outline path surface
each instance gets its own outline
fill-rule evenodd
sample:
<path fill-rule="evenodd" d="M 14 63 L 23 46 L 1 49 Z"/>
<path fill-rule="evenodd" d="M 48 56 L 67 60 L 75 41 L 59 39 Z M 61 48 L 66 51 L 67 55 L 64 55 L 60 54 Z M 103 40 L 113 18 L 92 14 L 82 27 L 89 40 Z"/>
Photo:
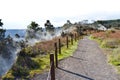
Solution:
<path fill-rule="evenodd" d="M 95 41 L 89 40 L 87 37 L 85 38 L 79 42 L 78 48 L 73 55 L 73 56 L 70 57 L 59 62 L 59 67 L 60 68 L 56 69 L 56 80 L 120 80 L 120 79 L 116 73 L 114 68 L 107 63 L 107 60 L 105 55 L 104 55 L 102 51 L 98 46 L 98 45 Z M 44 79 L 45 75 L 42 75 L 35 79 L 37 80 L 37 79 L 42 80 L 47 80 L 45 79 Z M 40 78 L 40 77 L 44 77 L 41 79 Z"/>

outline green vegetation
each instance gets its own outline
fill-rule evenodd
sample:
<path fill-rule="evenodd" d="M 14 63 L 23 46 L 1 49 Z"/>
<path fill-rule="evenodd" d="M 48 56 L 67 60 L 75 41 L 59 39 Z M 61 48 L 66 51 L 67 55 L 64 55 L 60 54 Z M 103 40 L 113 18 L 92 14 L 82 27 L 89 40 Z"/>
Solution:
<path fill-rule="evenodd" d="M 59 54 L 58 59 L 59 57 L 59 60 L 66 58 L 70 56 L 72 56 L 73 52 L 77 49 L 78 42 L 74 42 L 74 45 L 70 45 L 68 49 L 67 50 L 66 46 L 62 47 L 62 52 L 61 53 L 63 54 Z"/>
<path fill-rule="evenodd" d="M 98 23 L 103 25 L 107 27 L 108 28 L 113 28 L 120 29 L 120 19 L 115 19 L 117 20 L 99 20 L 93 23 Z"/>
<path fill-rule="evenodd" d="M 115 49 L 114 49 L 111 55 L 110 56 L 111 59 L 109 61 L 116 66 L 119 66 L 120 64 L 120 47 Z"/>
<path fill-rule="evenodd" d="M 0 19 L 0 41 L 4 39 L 5 38 L 5 34 L 6 30 L 4 29 L 3 29 L 2 25 L 3 27 L 3 23 L 2 21 L 1 23 L 2 19 Z"/>
<path fill-rule="evenodd" d="M 113 65 L 115 66 L 119 73 L 120 73 L 120 38 L 114 39 L 116 38 L 109 38 L 113 36 L 110 35 L 111 31 L 107 32 L 109 31 L 105 32 L 106 33 L 110 33 L 106 35 L 109 35 L 106 37 L 100 37 L 90 36 L 90 39 L 95 40 L 100 44 L 100 47 L 104 49 L 108 54 L 107 53 L 108 58 L 108 62 Z M 113 30 L 112 33 L 114 33 Z"/>
<path fill-rule="evenodd" d="M 102 39 L 98 37 L 95 37 L 91 35 L 89 38 L 89 39 L 94 40 L 98 42 L 100 45 L 102 43 Z"/>
<path fill-rule="evenodd" d="M 26 36 L 26 40 L 29 39 L 35 39 L 40 38 L 35 34 L 37 34 L 42 31 L 42 27 L 39 27 L 39 24 L 33 21 L 27 26 L 26 34 L 25 38 Z"/>
<path fill-rule="evenodd" d="M 47 31 L 54 31 L 55 28 L 54 27 L 51 23 L 50 20 L 46 20 L 46 23 L 44 25 Z"/>
<path fill-rule="evenodd" d="M 67 29 L 71 27 L 72 26 L 74 25 L 69 21 L 71 20 L 67 20 L 67 21 L 62 27 L 63 29 Z"/>
<path fill-rule="evenodd" d="M 120 46 L 117 48 L 115 48 L 108 58 L 109 62 L 110 63 L 114 65 L 114 67 L 115 65 L 117 69 L 120 74 Z"/>
<path fill-rule="evenodd" d="M 49 67 L 50 67 L 49 54 L 41 54 L 41 51 L 39 52 L 39 49 L 38 52 L 40 53 L 36 53 L 37 51 L 35 52 L 34 53 L 32 47 L 26 47 L 28 48 L 24 48 L 19 54 L 18 59 L 17 57 L 17 62 L 13 65 L 12 69 L 3 77 L 3 80 L 10 79 L 8 80 L 12 80 L 16 78 L 15 77 L 22 79 L 28 79 L 32 77 L 36 74 L 39 74 L 45 72 L 43 71 L 48 71 Z M 77 48 L 78 41 L 73 43 L 75 44 L 73 45 L 69 45 L 69 47 L 67 50 L 66 46 L 63 46 L 62 49 L 61 54 L 58 55 L 59 60 L 63 59 L 72 55 L 73 53 Z M 41 44 L 40 42 L 39 44 Z"/>

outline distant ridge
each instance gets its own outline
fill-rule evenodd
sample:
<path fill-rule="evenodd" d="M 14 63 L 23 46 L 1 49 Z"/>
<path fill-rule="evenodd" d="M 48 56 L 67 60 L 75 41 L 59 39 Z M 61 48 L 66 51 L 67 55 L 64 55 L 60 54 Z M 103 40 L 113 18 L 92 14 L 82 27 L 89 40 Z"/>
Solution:
<path fill-rule="evenodd" d="M 120 29 L 120 19 L 116 19 L 112 20 L 98 20 L 93 23 L 98 23 L 103 25 L 107 27 L 108 28 L 115 28 Z"/>

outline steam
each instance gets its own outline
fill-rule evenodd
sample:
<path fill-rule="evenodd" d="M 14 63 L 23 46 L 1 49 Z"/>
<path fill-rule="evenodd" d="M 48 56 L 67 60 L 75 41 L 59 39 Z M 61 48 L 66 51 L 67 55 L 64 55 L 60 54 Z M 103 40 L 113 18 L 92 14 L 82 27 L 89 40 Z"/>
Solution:
<path fill-rule="evenodd" d="M 5 49 L 1 51 L 0 52 L 0 76 L 4 76 L 2 75 L 6 74 L 6 71 L 7 73 L 10 68 L 11 68 L 17 57 L 17 53 L 20 51 L 20 47 L 17 46 L 16 43 L 11 44 L 3 45 Z M 16 48 L 15 46 L 16 44 Z"/>
<path fill-rule="evenodd" d="M 46 31 L 46 30 L 45 28 L 42 32 L 40 31 L 36 32 L 36 33 L 32 30 L 31 29 L 32 33 L 28 34 L 30 33 L 27 33 L 26 36 L 31 36 L 31 34 L 37 37 L 32 38 L 29 38 L 27 41 L 27 45 L 33 46 L 34 44 L 38 42 L 50 40 L 56 37 L 61 36 L 61 34 L 62 32 L 69 33 L 77 28 L 74 27 L 72 26 L 66 29 L 61 28 L 57 28 L 53 31 Z"/>
<path fill-rule="evenodd" d="M 35 38 L 30 38 L 26 40 L 28 41 L 27 44 L 33 46 L 35 43 L 43 41 L 50 40 L 56 37 L 60 36 L 63 30 L 60 28 L 58 29 L 53 30 L 55 31 L 46 31 L 45 28 L 42 32 L 40 31 L 36 32 L 36 33 L 33 31 L 31 31 L 35 33 L 33 33 L 31 34 L 35 36 Z M 27 33 L 26 36 L 30 36 L 32 35 Z"/>
<path fill-rule="evenodd" d="M 35 43 L 47 40 L 50 40 L 61 35 L 62 32 L 68 32 L 73 30 L 73 28 L 69 28 L 65 30 L 61 28 L 57 28 L 53 31 L 46 31 L 45 29 L 42 31 L 34 32 L 36 31 L 32 30 L 31 29 L 32 33 L 28 31 L 28 34 L 26 31 L 26 36 L 29 37 L 27 40 L 27 42 L 25 38 L 19 38 L 21 39 L 17 38 L 13 38 L 13 39 L 12 43 L 6 43 L 6 45 L 4 45 L 0 46 L 1 47 L 5 46 L 4 47 L 4 50 L 1 51 L 0 49 L 0 76 L 2 76 L 8 72 L 8 71 L 12 66 L 16 60 L 17 56 L 17 54 L 21 49 L 19 42 L 22 40 L 25 45 L 28 45 L 33 46 Z M 30 38 L 32 37 L 33 37 L 35 38 Z M 19 43 L 16 43 L 17 42 Z"/>

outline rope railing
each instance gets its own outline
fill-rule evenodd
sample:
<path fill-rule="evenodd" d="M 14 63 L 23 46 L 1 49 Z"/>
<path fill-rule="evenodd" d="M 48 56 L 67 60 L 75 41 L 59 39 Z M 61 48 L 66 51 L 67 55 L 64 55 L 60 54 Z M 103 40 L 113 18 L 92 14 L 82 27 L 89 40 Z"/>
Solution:
<path fill-rule="evenodd" d="M 54 54 L 52 53 L 52 54 L 50 54 L 50 68 L 47 76 L 47 80 L 55 80 L 55 68 L 57 68 L 58 67 L 58 53 L 61 54 L 61 40 L 60 39 L 58 40 L 58 47 L 57 47 L 57 42 L 54 44 L 54 47 L 55 47 L 55 53 Z M 80 39 L 76 37 L 79 37 L 79 36 L 77 36 L 77 34 L 76 34 L 72 36 L 70 41 L 71 41 L 71 45 L 73 45 L 73 40 L 75 40 L 76 41 L 77 39 Z M 68 36 L 66 36 L 66 46 L 67 46 L 67 48 L 69 48 L 69 39 Z M 55 58 L 55 61 L 54 61 L 54 58 Z M 74 37 L 73 36 L 74 36 Z M 58 51 L 57 51 L 58 50 Z M 54 56 L 55 56 L 55 57 Z"/>

